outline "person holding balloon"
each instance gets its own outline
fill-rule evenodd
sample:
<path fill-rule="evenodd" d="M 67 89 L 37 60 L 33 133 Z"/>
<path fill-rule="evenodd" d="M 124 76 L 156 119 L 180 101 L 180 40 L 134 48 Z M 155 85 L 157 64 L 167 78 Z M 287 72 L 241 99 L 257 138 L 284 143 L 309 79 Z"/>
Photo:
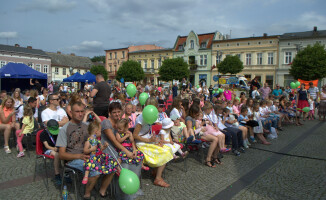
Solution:
<path fill-rule="evenodd" d="M 309 107 L 308 98 L 309 100 L 310 96 L 308 92 L 305 88 L 305 84 L 303 83 L 302 82 L 301 87 L 298 91 L 297 98 L 296 97 L 297 109 L 299 110 L 300 114 L 300 116 L 302 112 L 303 120 L 304 122 L 307 116 L 307 113 L 302 110 L 306 107 Z"/>
<path fill-rule="evenodd" d="M 154 168 L 153 175 L 155 177 L 154 184 L 155 185 L 163 187 L 169 187 L 170 185 L 163 180 L 162 175 L 167 162 L 173 159 L 173 154 L 171 148 L 159 142 L 159 140 L 156 135 L 152 133 L 151 127 L 157 120 L 158 116 L 158 112 L 157 108 L 158 104 L 156 97 L 149 97 L 146 102 L 146 106 L 143 111 L 142 114 L 137 117 L 136 122 L 136 126 L 133 135 L 136 141 L 136 145 L 139 150 L 143 153 L 145 158 L 144 160 L 144 164 L 150 167 Z"/>

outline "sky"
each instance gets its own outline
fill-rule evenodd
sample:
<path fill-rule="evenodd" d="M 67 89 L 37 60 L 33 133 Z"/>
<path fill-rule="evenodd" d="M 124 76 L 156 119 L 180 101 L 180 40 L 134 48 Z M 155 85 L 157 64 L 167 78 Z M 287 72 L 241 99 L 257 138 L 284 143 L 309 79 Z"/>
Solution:
<path fill-rule="evenodd" d="M 320 30 L 326 30 L 326 0 L 195 0 L 0 0 L 0 44 L 12 45 L 17 44 L 24 47 L 29 46 L 49 52 L 55 52 L 60 51 L 66 54 L 75 53 L 76 55 L 92 57 L 98 55 L 106 55 L 104 50 L 128 47 L 129 45 L 154 44 L 167 48 L 173 47 L 178 35 L 188 35 L 191 29 L 198 34 L 218 31 L 224 34 L 231 34 L 231 38 L 236 38 L 256 36 L 260 36 L 264 33 L 271 35 L 279 35 L 289 32 L 311 31 L 315 25 Z"/>

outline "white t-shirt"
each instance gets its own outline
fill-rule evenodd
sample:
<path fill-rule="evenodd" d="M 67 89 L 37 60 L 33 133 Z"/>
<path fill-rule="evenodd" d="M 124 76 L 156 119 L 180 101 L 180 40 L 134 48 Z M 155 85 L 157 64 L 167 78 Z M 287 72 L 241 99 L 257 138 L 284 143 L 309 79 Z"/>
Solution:
<path fill-rule="evenodd" d="M 142 114 L 140 114 L 136 119 L 136 125 L 139 124 L 142 126 L 142 127 L 139 133 L 139 136 L 143 138 L 151 138 L 150 127 L 150 125 L 146 123 L 143 119 Z M 142 143 L 144 142 L 136 141 L 138 143 Z"/>
<path fill-rule="evenodd" d="M 25 106 L 20 106 L 18 110 L 18 112 L 16 116 L 16 119 L 19 119 L 23 117 L 24 107 Z M 35 110 L 35 112 L 33 116 L 35 118 L 39 117 L 38 116 L 38 108 L 36 107 Z"/>
<path fill-rule="evenodd" d="M 226 129 L 224 128 L 228 128 L 222 123 L 222 117 L 220 116 L 218 116 L 218 128 L 221 130 Z"/>
<path fill-rule="evenodd" d="M 60 121 L 65 117 L 67 117 L 67 115 L 65 111 L 61 108 L 57 108 L 57 109 L 58 110 L 54 111 L 49 108 L 48 108 L 44 110 L 41 115 L 43 124 L 46 121 L 50 121 L 48 120 L 55 119 L 56 121 Z"/>

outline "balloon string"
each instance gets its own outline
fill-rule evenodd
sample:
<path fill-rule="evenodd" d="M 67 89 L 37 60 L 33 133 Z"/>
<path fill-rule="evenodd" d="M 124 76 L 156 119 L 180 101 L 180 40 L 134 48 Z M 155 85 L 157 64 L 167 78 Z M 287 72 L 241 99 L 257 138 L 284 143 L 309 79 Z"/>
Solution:
<path fill-rule="evenodd" d="M 116 160 L 122 170 L 122 167 L 117 158 L 113 152 L 110 146 L 108 146 L 108 147 L 111 152 L 113 156 Z"/>

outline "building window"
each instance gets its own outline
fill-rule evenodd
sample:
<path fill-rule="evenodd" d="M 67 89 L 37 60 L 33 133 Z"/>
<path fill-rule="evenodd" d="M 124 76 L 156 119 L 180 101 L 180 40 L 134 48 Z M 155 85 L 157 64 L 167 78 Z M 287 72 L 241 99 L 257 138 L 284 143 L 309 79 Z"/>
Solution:
<path fill-rule="evenodd" d="M 194 40 L 191 40 L 190 43 L 190 48 L 193 49 L 194 47 Z"/>
<path fill-rule="evenodd" d="M 115 52 L 115 59 L 117 59 L 117 52 Z"/>
<path fill-rule="evenodd" d="M 206 67 L 207 63 L 207 55 L 204 55 L 204 64 Z"/>
<path fill-rule="evenodd" d="M 257 53 L 257 65 L 262 65 L 262 53 Z"/>
<path fill-rule="evenodd" d="M 154 60 L 151 60 L 151 68 L 154 69 Z"/>
<path fill-rule="evenodd" d="M 274 41 L 270 41 L 270 44 L 274 43 L 272 42 Z"/>
<path fill-rule="evenodd" d="M 250 42 L 248 42 L 248 45 L 250 45 Z"/>
<path fill-rule="evenodd" d="M 241 54 L 237 54 L 238 57 L 241 61 Z"/>
<path fill-rule="evenodd" d="M 41 65 L 40 64 L 36 64 L 35 66 L 35 70 L 36 70 L 40 72 L 41 72 Z"/>
<path fill-rule="evenodd" d="M 79 73 L 82 71 L 79 69 L 76 71 Z"/>
<path fill-rule="evenodd" d="M 123 60 L 125 57 L 125 53 L 126 52 L 122 51 L 122 56 Z"/>
<path fill-rule="evenodd" d="M 292 52 L 285 52 L 285 64 L 290 64 L 292 61 Z"/>
<path fill-rule="evenodd" d="M 251 65 L 251 54 L 246 54 L 246 65 Z"/>
<path fill-rule="evenodd" d="M 55 75 L 58 75 L 59 73 L 59 68 L 56 67 L 55 70 Z"/>
<path fill-rule="evenodd" d="M 63 68 L 63 75 L 66 75 L 66 68 Z"/>
<path fill-rule="evenodd" d="M 48 65 L 43 65 L 43 73 L 46 73 L 47 75 L 48 71 Z"/>
<path fill-rule="evenodd" d="M 112 53 L 110 53 L 110 59 L 112 59 Z"/>
<path fill-rule="evenodd" d="M 203 65 L 201 66 L 205 65 L 206 67 L 207 63 L 207 55 L 200 55 L 200 65 Z"/>
<path fill-rule="evenodd" d="M 288 46 L 292 45 L 290 44 L 292 43 L 288 43 Z"/>
<path fill-rule="evenodd" d="M 144 60 L 144 68 L 147 69 L 147 60 Z"/>
<path fill-rule="evenodd" d="M 183 51 L 183 45 L 179 45 L 178 48 L 179 51 Z"/>
<path fill-rule="evenodd" d="M 6 65 L 6 61 L 1 61 L 0 64 L 0 68 L 1 68 Z"/>
<path fill-rule="evenodd" d="M 219 45 L 216 45 L 216 47 L 219 47 Z"/>
<path fill-rule="evenodd" d="M 112 72 L 112 65 L 109 65 L 109 71 Z"/>
<path fill-rule="evenodd" d="M 116 73 L 117 71 L 117 65 L 114 65 L 115 71 Z"/>
<path fill-rule="evenodd" d="M 239 46 L 239 43 L 237 43 L 237 46 Z"/>
<path fill-rule="evenodd" d="M 221 57 L 223 56 L 217 55 L 216 58 L 216 64 L 219 64 L 221 61 Z"/>
<path fill-rule="evenodd" d="M 229 44 L 226 45 L 229 46 Z"/>
<path fill-rule="evenodd" d="M 34 63 L 28 63 L 28 66 L 32 68 L 34 68 Z"/>
<path fill-rule="evenodd" d="M 162 64 L 161 58 L 159 59 L 158 60 L 158 67 L 160 68 Z"/>
<path fill-rule="evenodd" d="M 268 63 L 269 65 L 273 65 L 273 53 L 268 53 Z"/>
<path fill-rule="evenodd" d="M 267 82 L 269 86 L 273 86 L 274 81 L 273 80 L 274 76 L 272 75 L 266 75 L 266 84 Z"/>
<path fill-rule="evenodd" d="M 201 44 L 201 48 L 206 48 L 207 44 L 206 42 L 202 42 Z"/>

